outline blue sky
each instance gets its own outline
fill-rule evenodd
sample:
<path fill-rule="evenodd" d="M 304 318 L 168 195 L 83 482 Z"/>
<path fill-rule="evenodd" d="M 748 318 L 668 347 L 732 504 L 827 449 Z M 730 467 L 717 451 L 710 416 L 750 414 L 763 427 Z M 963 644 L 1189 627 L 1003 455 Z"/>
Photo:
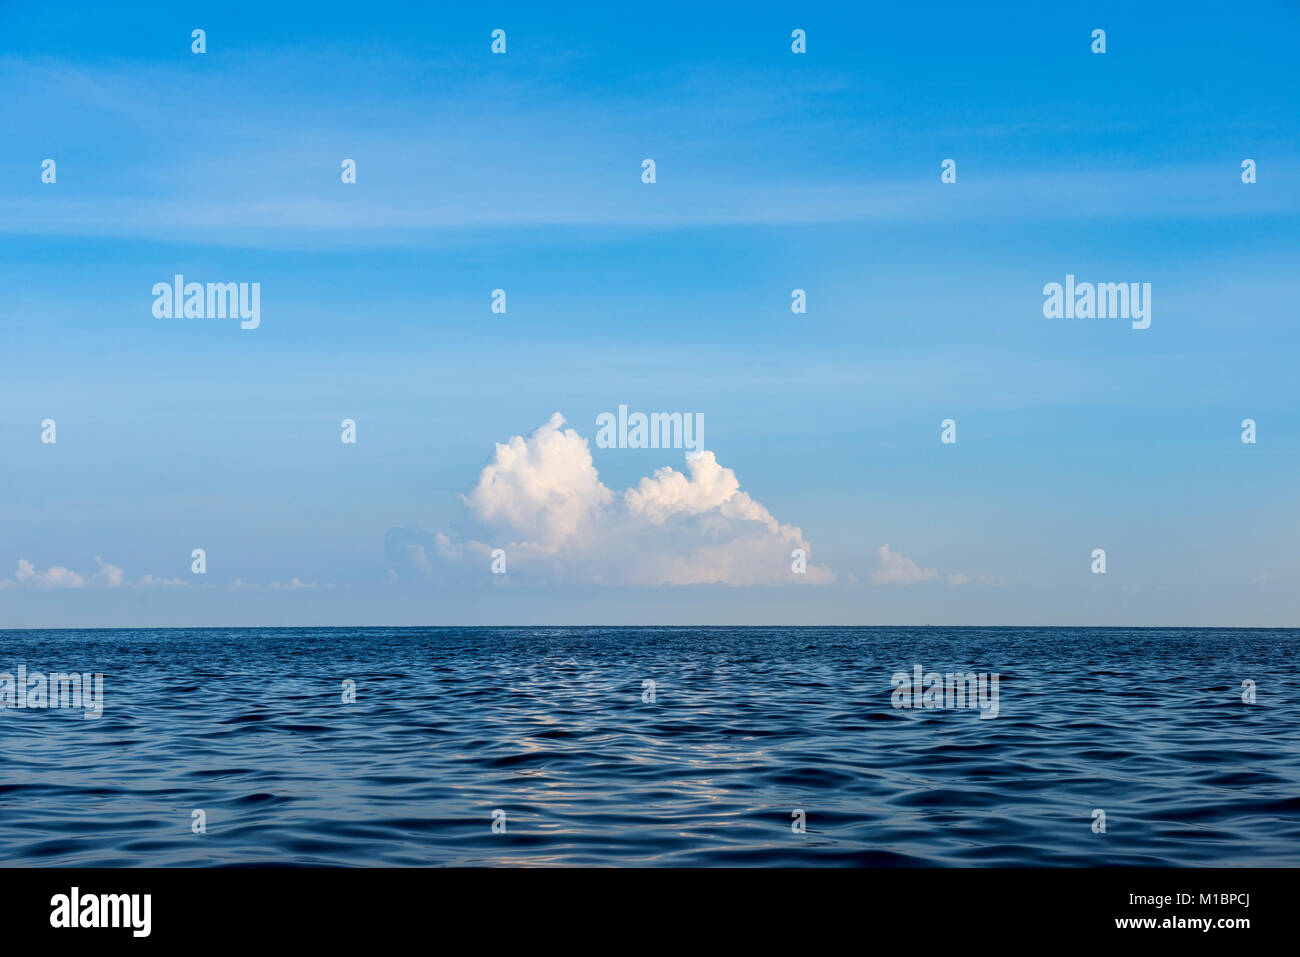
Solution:
<path fill-rule="evenodd" d="M 143 5 L 129 12 L 78 3 L 7 11 L 0 39 L 0 286 L 6 291 L 0 366 L 0 626 L 465 623 L 973 623 L 1291 625 L 1300 613 L 1296 272 L 1300 179 L 1295 5 L 1265 3 L 1236 18 L 1215 5 L 1021 4 L 1001 10 L 764 5 L 539 8 L 519 5 L 432 11 L 424 4 L 331 5 L 306 14 L 273 4 Z M 746 515 L 686 508 L 663 527 L 594 506 L 564 542 L 529 539 L 520 499 L 506 504 L 517 525 L 492 525 L 473 493 L 497 443 L 531 435 L 557 411 L 590 446 L 591 465 L 614 500 L 662 467 L 688 472 L 684 451 L 595 448 L 595 416 L 624 404 L 633 410 L 702 412 L 715 461 L 781 526 L 796 526 L 822 579 L 791 578 L 786 539 Z M 193 280 L 261 282 L 262 326 L 153 317 L 151 287 L 178 272 Z M 1152 283 L 1152 324 L 1043 318 L 1041 287 L 1070 273 L 1082 280 Z M 384 550 L 390 528 L 445 535 L 455 558 L 409 566 Z M 541 465 L 552 501 L 576 445 Z M 506 547 L 512 571 L 494 577 L 477 546 Z M 808 314 L 790 313 L 791 289 L 807 289 Z M 357 445 L 339 442 L 341 419 L 357 420 Z M 192 548 L 207 550 L 207 575 L 190 574 Z M 507 290 L 507 315 L 489 312 L 492 289 Z M 957 444 L 939 443 L 943 418 L 957 420 Z M 491 55 L 490 32 L 507 30 L 507 54 Z M 341 159 L 357 160 L 357 183 L 340 183 Z M 57 444 L 40 443 L 42 419 L 57 420 Z M 1107 550 L 1107 574 L 1090 573 L 1092 549 Z M 808 53 L 790 52 L 792 29 L 807 30 Z M 957 160 L 957 183 L 939 183 L 944 158 Z M 206 29 L 207 53 L 190 53 L 192 29 Z M 1092 29 L 1106 29 L 1107 53 L 1090 53 Z M 1256 445 L 1239 441 L 1246 417 L 1259 423 Z M 657 183 L 640 182 L 644 157 L 656 159 Z M 1258 163 L 1258 183 L 1240 182 L 1245 157 Z M 57 160 L 57 183 L 40 182 L 44 158 Z M 53 588 L 52 567 L 84 580 Z"/>

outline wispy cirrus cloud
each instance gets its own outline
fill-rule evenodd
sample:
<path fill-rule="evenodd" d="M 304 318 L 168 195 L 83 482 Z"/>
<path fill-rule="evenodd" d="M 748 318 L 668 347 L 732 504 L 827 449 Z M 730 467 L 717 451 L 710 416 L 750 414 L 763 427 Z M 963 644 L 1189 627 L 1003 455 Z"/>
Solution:
<path fill-rule="evenodd" d="M 439 98 L 439 110 L 411 100 L 410 71 L 427 71 L 429 63 L 390 59 L 376 72 L 373 61 L 318 55 L 309 66 L 320 71 L 320 88 L 289 101 L 261 79 L 265 57 L 230 53 L 224 70 L 208 73 L 161 63 L 125 69 L 118 65 L 0 57 L 0 87 L 44 90 L 39 107 L 13 122 L 17 151 L 44 149 L 54 127 L 64 141 L 70 118 L 88 139 L 66 143 L 69 154 L 94 150 L 95 168 L 69 158 L 60 165 L 60 190 L 0 195 L 0 233 L 105 236 L 267 246 L 401 245 L 428 240 L 428 231 L 552 227 L 688 227 L 858 223 L 1032 221 L 1276 215 L 1300 209 L 1293 168 L 1274 162 L 1275 188 L 1268 194 L 1225 189 L 1222 169 L 1210 164 L 1146 167 L 1121 164 L 1084 176 L 1072 168 L 1001 169 L 963 177 L 959 190 L 936 190 L 939 157 L 926 156 L 932 175 L 883 171 L 864 181 L 861 170 L 833 164 L 780 165 L 789 134 L 790 97 L 819 103 L 829 90 L 852 88 L 842 77 L 809 77 L 775 89 L 765 74 L 704 73 L 694 84 L 668 72 L 646 92 L 574 96 L 563 88 L 491 78 L 468 83 L 446 67 L 427 95 Z M 360 119 L 341 120 L 329 84 L 362 68 L 374 75 L 375 89 L 346 89 Z M 663 183 L 647 194 L 638 179 L 649 125 Z M 346 156 L 359 163 L 356 189 L 340 187 L 338 163 Z M 706 115 L 672 106 L 674 94 L 710 103 Z M 161 149 L 176 153 L 164 168 L 147 159 Z M 239 131 L 213 150 L 212 129 Z M 171 118 L 164 131 L 154 121 L 159 114 Z"/>

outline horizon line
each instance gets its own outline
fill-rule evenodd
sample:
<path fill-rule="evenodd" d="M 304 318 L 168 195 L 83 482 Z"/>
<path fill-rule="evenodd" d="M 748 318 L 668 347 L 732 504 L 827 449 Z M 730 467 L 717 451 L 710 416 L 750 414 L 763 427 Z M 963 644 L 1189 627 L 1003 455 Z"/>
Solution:
<path fill-rule="evenodd" d="M 431 624 L 409 625 L 385 624 L 305 625 L 152 625 L 22 627 L 0 627 L 0 633 L 29 631 L 248 630 L 302 630 L 387 629 L 406 630 L 468 628 L 497 629 L 546 628 L 619 629 L 643 629 L 660 628 L 683 629 L 716 628 L 749 629 L 879 629 L 895 628 L 964 629 L 1028 629 L 1153 630 L 1283 630 L 1300 631 L 1300 625 L 1177 625 L 999 624 L 993 625 L 971 624 L 961 625 L 935 624 L 802 624 L 798 625 L 780 624 L 757 625 L 753 624 L 543 624 Z"/>

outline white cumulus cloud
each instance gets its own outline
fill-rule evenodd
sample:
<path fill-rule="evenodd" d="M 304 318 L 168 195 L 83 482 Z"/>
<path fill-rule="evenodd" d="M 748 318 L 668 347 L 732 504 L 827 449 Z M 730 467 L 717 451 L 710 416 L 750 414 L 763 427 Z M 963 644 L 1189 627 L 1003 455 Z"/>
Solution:
<path fill-rule="evenodd" d="M 96 555 L 98 570 L 88 575 L 73 571 L 64 566 L 56 565 L 44 570 L 38 569 L 32 561 L 22 558 L 18 559 L 16 572 L 13 579 L 0 579 L 0 588 L 26 587 L 49 588 L 74 588 L 103 587 L 116 588 L 130 585 L 122 568 L 104 561 Z M 140 578 L 137 584 L 142 587 L 157 586 L 183 586 L 189 584 L 177 578 L 162 579 L 146 574 Z"/>
<path fill-rule="evenodd" d="M 914 561 L 898 552 L 891 550 L 889 545 L 885 544 L 878 549 L 879 567 L 871 576 L 874 583 L 883 584 L 909 585 L 938 578 L 938 570 L 922 568 Z"/>
<path fill-rule="evenodd" d="M 944 576 L 935 568 L 923 568 L 911 559 L 892 549 L 886 544 L 877 549 L 878 567 L 871 575 L 873 583 L 881 585 L 910 585 L 944 578 L 948 584 L 956 586 L 966 584 L 970 581 L 970 577 L 962 573 L 955 573 Z"/>
<path fill-rule="evenodd" d="M 462 497 L 470 520 L 483 532 L 458 543 L 445 534 L 431 536 L 413 527 L 389 531 L 385 550 L 397 573 L 442 578 L 456 566 L 487 576 L 493 548 L 505 550 L 508 575 L 577 584 L 672 585 L 719 583 L 734 585 L 829 583 L 834 579 L 831 570 L 808 561 L 805 574 L 792 573 L 793 551 L 801 548 L 810 560 L 811 548 L 798 527 L 780 523 L 769 510 L 743 491 L 734 472 L 718 463 L 712 451 L 686 454 L 684 472 L 665 465 L 618 495 L 601 482 L 587 441 L 556 412 L 532 434 L 500 443 L 469 494 Z"/>
<path fill-rule="evenodd" d="M 26 559 L 18 559 L 15 579 L 18 584 L 49 588 L 77 588 L 86 586 L 86 577 L 74 572 L 63 566 L 53 566 L 44 571 L 37 569 L 32 562 Z"/>
<path fill-rule="evenodd" d="M 509 528 L 537 546 L 548 549 L 554 548 L 589 524 L 612 498 L 612 493 L 600 482 L 587 442 L 574 429 L 560 430 L 565 421 L 558 411 L 526 440 L 516 435 L 506 444 L 496 444 L 493 460 L 481 470 L 478 483 L 465 501 L 477 517 L 492 525 Z"/>

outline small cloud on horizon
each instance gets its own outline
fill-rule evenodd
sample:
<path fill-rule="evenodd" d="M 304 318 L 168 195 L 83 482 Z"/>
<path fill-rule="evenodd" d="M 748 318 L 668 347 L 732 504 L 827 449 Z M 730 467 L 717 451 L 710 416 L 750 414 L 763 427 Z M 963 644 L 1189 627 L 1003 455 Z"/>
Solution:
<path fill-rule="evenodd" d="M 188 586 L 187 582 L 177 578 L 157 578 L 147 573 L 134 583 L 127 580 L 124 570 L 120 567 L 103 561 L 100 556 L 96 556 L 97 570 L 89 574 L 82 574 L 61 565 L 54 565 L 44 570 L 38 569 L 32 561 L 19 557 L 14 579 L 0 579 L 0 588 L 31 587 L 51 589 L 64 588 L 178 586 Z"/>
<path fill-rule="evenodd" d="M 306 582 L 295 576 L 286 585 L 278 581 L 273 581 L 265 585 L 254 583 L 245 582 L 237 577 L 228 587 L 238 590 L 261 590 L 284 591 L 309 590 L 320 588 L 316 581 Z"/>
<path fill-rule="evenodd" d="M 958 573 L 943 575 L 936 569 L 922 567 L 913 560 L 890 548 L 889 544 L 883 544 L 877 551 L 879 567 L 871 576 L 872 583 L 879 585 L 895 585 L 906 586 L 929 581 L 944 580 L 948 585 L 957 586 L 969 583 L 970 579 L 966 574 Z"/>

